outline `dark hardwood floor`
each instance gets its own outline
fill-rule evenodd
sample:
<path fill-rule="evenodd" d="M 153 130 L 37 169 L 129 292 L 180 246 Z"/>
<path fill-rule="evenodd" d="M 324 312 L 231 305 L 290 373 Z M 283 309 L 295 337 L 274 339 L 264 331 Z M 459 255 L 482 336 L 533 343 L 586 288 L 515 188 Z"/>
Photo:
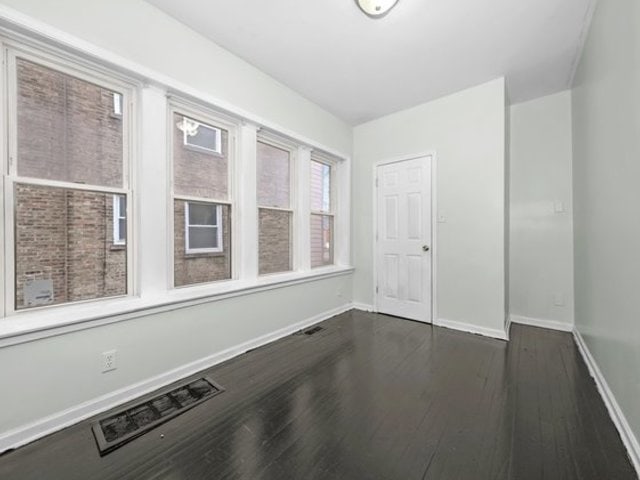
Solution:
<path fill-rule="evenodd" d="M 614 426 L 570 334 L 514 325 L 509 343 L 380 315 L 352 311 L 322 323 L 324 329 L 312 336 L 296 334 L 207 370 L 206 374 L 226 388 L 226 392 L 198 406 L 106 456 L 99 456 L 88 420 L 0 457 L 0 479 L 80 479 L 84 480 L 115 479 L 401 479 L 479 480 L 486 479 L 578 479 L 621 480 L 637 478 Z"/>

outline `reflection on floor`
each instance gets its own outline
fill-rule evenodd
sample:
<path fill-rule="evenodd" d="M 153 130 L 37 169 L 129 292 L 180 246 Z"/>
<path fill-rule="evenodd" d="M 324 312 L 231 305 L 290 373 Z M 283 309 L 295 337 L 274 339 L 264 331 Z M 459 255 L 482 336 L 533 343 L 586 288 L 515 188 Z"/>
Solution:
<path fill-rule="evenodd" d="M 636 478 L 620 439 L 570 334 L 514 325 L 509 343 L 381 315 L 352 311 L 323 322 L 324 329 L 311 336 L 296 334 L 202 372 L 226 388 L 225 393 L 201 404 L 101 459 L 87 421 L 0 457 L 0 479 L 139 479 L 416 479 L 577 479 L 620 480 Z"/>

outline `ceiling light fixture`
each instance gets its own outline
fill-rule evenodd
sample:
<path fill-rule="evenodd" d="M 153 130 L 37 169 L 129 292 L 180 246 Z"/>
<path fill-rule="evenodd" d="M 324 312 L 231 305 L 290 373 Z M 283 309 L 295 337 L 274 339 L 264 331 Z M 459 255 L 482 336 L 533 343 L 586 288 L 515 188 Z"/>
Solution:
<path fill-rule="evenodd" d="M 356 0 L 356 2 L 362 11 L 369 16 L 375 18 L 379 18 L 387 14 L 396 4 L 398 0 Z"/>

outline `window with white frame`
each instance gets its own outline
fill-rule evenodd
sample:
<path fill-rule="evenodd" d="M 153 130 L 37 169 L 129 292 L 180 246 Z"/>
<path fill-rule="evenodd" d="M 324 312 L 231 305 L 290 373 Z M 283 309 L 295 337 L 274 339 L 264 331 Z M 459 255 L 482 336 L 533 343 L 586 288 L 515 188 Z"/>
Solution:
<path fill-rule="evenodd" d="M 192 148 L 198 149 L 204 152 L 222 154 L 221 142 L 222 138 L 222 129 L 206 124 L 183 115 L 181 129 L 183 133 L 183 145 Z"/>
<path fill-rule="evenodd" d="M 230 191 L 230 134 L 233 126 L 204 112 L 192 111 L 191 107 L 182 109 L 176 106 L 172 107 L 170 129 L 172 137 L 172 184 L 174 227 L 173 249 L 174 265 L 174 282 L 175 287 L 232 279 L 231 233 L 231 217 L 232 205 Z M 218 155 L 211 155 L 209 146 L 215 146 L 202 139 L 211 137 L 213 131 Z M 206 146 L 202 148 L 192 148 L 194 142 Z M 197 138 L 203 132 L 208 132 L 198 140 L 184 140 Z"/>
<path fill-rule="evenodd" d="M 8 52 L 8 74 L 9 91 L 16 94 L 9 97 L 10 124 L 9 135 L 10 165 L 7 185 L 13 205 L 6 216 L 8 241 L 14 241 L 13 258 L 6 273 L 12 299 L 9 311 L 125 295 L 129 292 L 129 256 L 126 248 L 112 249 L 113 244 L 126 241 L 126 200 L 130 193 L 128 182 L 128 115 L 121 102 L 121 116 L 114 116 L 114 97 L 126 98 L 129 87 L 121 82 L 51 57 L 11 48 Z"/>
<path fill-rule="evenodd" d="M 258 233 L 259 263 L 259 274 L 268 274 L 288 271 L 292 270 L 293 242 L 292 177 L 292 156 L 291 149 L 280 143 L 261 137 L 257 143 L 257 195 L 259 224 Z"/>
<path fill-rule="evenodd" d="M 123 99 L 122 94 L 115 92 L 113 94 L 113 114 L 116 116 L 121 116 L 123 112 L 123 105 L 122 103 Z"/>
<path fill-rule="evenodd" d="M 185 202 L 185 224 L 186 254 L 203 253 L 223 252 L 223 243 L 221 223 L 222 215 L 222 206 L 220 205 L 191 202 Z"/>
<path fill-rule="evenodd" d="M 127 233 L 126 196 L 117 194 L 118 195 L 113 195 L 112 201 L 113 209 L 113 241 L 114 245 L 126 245 Z"/>
<path fill-rule="evenodd" d="M 335 168 L 335 163 L 321 158 L 312 158 L 310 165 L 310 183 L 311 231 L 310 241 L 311 267 L 318 267 L 334 264 L 334 191 L 333 180 Z"/>

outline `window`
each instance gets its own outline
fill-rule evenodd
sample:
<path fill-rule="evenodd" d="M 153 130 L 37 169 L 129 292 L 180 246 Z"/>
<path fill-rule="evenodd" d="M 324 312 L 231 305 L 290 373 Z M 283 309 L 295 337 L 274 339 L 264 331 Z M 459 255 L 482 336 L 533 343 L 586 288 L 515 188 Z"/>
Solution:
<path fill-rule="evenodd" d="M 311 266 L 316 267 L 334 264 L 334 250 L 333 177 L 334 165 L 322 160 L 311 160 L 310 191 L 311 219 Z"/>
<path fill-rule="evenodd" d="M 178 111 L 176 106 L 172 113 L 171 130 L 173 134 L 172 162 L 173 166 L 173 179 L 172 183 L 174 207 L 174 286 L 182 286 L 232 279 L 231 234 L 231 218 L 232 206 L 229 185 L 229 148 L 230 126 L 221 122 L 219 126 L 213 126 L 216 119 L 210 119 L 205 114 L 201 119 L 197 114 L 188 114 Z M 186 134 L 192 140 L 203 132 L 216 132 L 219 155 L 213 155 L 204 148 L 195 148 L 185 142 Z"/>
<path fill-rule="evenodd" d="M 183 144 L 206 152 L 221 154 L 221 141 L 222 133 L 220 129 L 197 121 L 185 116 L 184 116 L 179 127 L 183 133 Z"/>
<path fill-rule="evenodd" d="M 124 195 L 113 195 L 112 201 L 113 209 L 113 241 L 114 245 L 125 245 L 127 236 L 126 198 Z"/>
<path fill-rule="evenodd" d="M 222 209 L 222 205 L 185 202 L 186 234 L 186 254 L 200 253 L 223 252 L 223 247 L 222 231 L 221 227 Z"/>
<path fill-rule="evenodd" d="M 259 225 L 259 274 L 267 274 L 288 271 L 292 270 L 292 235 L 293 213 L 291 206 L 291 154 L 289 150 L 261 140 L 257 144 L 257 194 Z"/>
<path fill-rule="evenodd" d="M 113 114 L 116 116 L 122 116 L 123 112 L 122 95 L 119 93 L 113 93 Z"/>
<path fill-rule="evenodd" d="M 13 306 L 15 310 L 123 295 L 128 294 L 128 257 L 126 248 L 112 249 L 113 245 L 126 243 L 126 203 L 129 192 L 125 173 L 127 162 L 125 117 L 113 117 L 114 100 L 117 96 L 122 100 L 125 90 L 116 92 L 115 88 L 85 72 L 67 71 L 63 65 L 52 67 L 53 63 L 12 51 L 9 55 L 9 80 L 16 95 L 11 98 L 15 132 L 9 137 L 10 149 L 16 157 L 9 170 L 9 188 L 13 195 L 14 209 L 12 219 L 15 245 L 12 269 Z"/>

